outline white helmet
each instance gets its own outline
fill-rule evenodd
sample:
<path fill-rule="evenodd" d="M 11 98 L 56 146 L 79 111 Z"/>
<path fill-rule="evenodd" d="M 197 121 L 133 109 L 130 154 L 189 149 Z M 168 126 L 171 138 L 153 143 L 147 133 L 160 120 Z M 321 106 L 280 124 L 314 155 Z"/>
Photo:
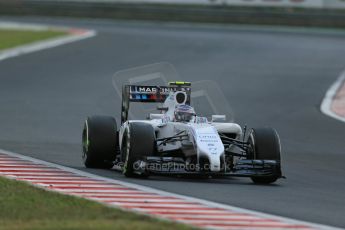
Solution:
<path fill-rule="evenodd" d="M 182 104 L 184 105 L 177 105 L 175 108 L 174 115 L 175 121 L 184 122 L 188 122 L 192 120 L 195 116 L 196 114 L 194 108 L 188 105 Z"/>

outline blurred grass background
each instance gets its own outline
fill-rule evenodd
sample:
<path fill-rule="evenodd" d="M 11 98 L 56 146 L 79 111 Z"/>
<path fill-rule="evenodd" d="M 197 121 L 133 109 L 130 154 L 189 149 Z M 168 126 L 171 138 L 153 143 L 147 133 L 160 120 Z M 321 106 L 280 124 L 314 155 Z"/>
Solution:
<path fill-rule="evenodd" d="M 25 230 L 38 230 L 42 229 L 55 230 L 68 230 L 66 229 L 85 230 L 89 229 L 98 230 L 119 229 L 124 230 L 128 229 L 151 230 L 169 230 L 178 229 L 185 230 L 193 228 L 184 225 L 156 219 L 146 216 L 124 211 L 84 199 L 48 191 L 32 186 L 24 182 L 15 181 L 0 177 L 0 230 L 12 230 L 16 229 Z"/>
<path fill-rule="evenodd" d="M 58 31 L 46 30 L 48 31 L 38 31 L 20 30 L 4 29 L 0 29 L 0 50 L 11 48 L 15 47 L 16 46 L 30 43 L 38 41 L 52 38 L 61 36 L 66 35 L 66 32 Z"/>

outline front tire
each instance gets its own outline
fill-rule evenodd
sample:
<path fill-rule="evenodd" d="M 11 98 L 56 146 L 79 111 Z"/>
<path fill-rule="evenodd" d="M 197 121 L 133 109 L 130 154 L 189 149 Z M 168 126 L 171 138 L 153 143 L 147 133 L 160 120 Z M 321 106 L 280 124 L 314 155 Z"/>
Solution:
<path fill-rule="evenodd" d="M 277 179 L 281 177 L 281 170 L 280 166 L 281 156 L 281 150 L 280 139 L 275 129 L 269 128 L 257 128 L 252 130 L 249 136 L 249 141 L 251 148 L 250 159 L 267 160 L 274 160 L 278 162 L 278 167 L 276 170 L 276 174 L 271 176 L 259 176 L 251 177 L 252 181 L 257 184 L 269 184 L 274 183 Z"/>
<path fill-rule="evenodd" d="M 98 168 L 109 169 L 113 167 L 116 155 L 117 145 L 117 128 L 116 121 L 113 117 L 107 116 L 93 116 L 87 118 L 85 122 L 82 136 L 83 150 L 83 159 L 84 165 L 88 168 Z"/>
<path fill-rule="evenodd" d="M 136 172 L 135 166 L 135 162 L 139 160 L 145 160 L 145 157 L 154 155 L 156 148 L 155 135 L 154 128 L 150 124 L 139 122 L 131 122 L 129 126 L 123 137 L 123 142 L 121 152 L 124 164 L 123 169 L 123 174 L 127 177 L 133 177 L 137 176 L 146 177 L 149 175 L 145 172 L 141 172 L 143 173 Z"/>

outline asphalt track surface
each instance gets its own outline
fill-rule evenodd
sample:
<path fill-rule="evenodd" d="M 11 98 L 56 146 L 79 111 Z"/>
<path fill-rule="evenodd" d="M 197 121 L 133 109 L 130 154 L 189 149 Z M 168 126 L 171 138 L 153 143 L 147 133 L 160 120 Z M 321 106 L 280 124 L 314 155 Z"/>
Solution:
<path fill-rule="evenodd" d="M 284 31 L 271 28 L 250 27 L 173 24 L 87 20 L 32 18 L 5 18 L 18 21 L 37 22 L 97 29 L 97 37 L 30 54 L 0 62 L 0 148 L 108 177 L 217 202 L 302 220 L 345 228 L 345 124 L 322 114 L 319 107 L 325 93 L 345 67 L 345 33 L 301 30 Z M 126 178 L 120 173 L 113 171 L 85 169 L 81 162 L 81 130 L 85 116 L 93 114 L 109 114 L 119 117 L 120 101 L 111 84 L 112 74 L 118 70 L 161 61 L 173 62 L 184 80 L 194 81 L 205 79 L 212 79 L 220 84 L 234 111 L 236 121 L 251 127 L 270 126 L 277 128 L 281 138 L 283 150 L 283 170 L 287 179 L 270 186 L 253 185 L 247 178 L 216 179 L 181 179 L 161 177 L 153 177 L 148 180 Z"/>

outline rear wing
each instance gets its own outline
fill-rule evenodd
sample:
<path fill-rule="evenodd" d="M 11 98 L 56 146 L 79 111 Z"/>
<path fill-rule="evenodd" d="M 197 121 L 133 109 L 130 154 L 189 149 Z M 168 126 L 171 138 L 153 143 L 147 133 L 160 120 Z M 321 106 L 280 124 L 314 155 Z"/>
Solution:
<path fill-rule="evenodd" d="M 153 103 L 164 103 L 164 102 L 171 92 L 182 91 L 186 93 L 187 97 L 186 104 L 190 105 L 191 97 L 191 82 L 169 82 L 169 86 L 152 86 L 130 85 L 124 85 L 122 88 L 122 97 L 121 120 L 121 124 L 128 120 L 128 115 L 130 102 Z"/>

